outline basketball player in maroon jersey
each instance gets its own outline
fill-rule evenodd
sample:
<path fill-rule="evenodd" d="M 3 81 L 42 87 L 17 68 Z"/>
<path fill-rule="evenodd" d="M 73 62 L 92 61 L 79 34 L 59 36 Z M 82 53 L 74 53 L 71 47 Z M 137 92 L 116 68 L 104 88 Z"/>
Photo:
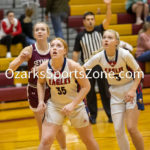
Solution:
<path fill-rule="evenodd" d="M 41 139 L 42 127 L 42 122 L 44 114 L 44 110 L 43 113 L 39 113 L 37 110 L 38 104 L 37 85 L 37 80 L 36 71 L 38 70 L 38 66 L 44 62 L 46 60 L 50 59 L 50 45 L 47 41 L 48 36 L 49 38 L 50 32 L 49 28 L 47 24 L 43 22 L 39 22 L 35 24 L 34 29 L 34 38 L 36 39 L 36 43 L 32 45 L 26 47 L 22 50 L 20 54 L 15 60 L 10 63 L 9 68 L 10 69 L 14 70 L 13 71 L 17 70 L 17 69 L 23 62 L 27 61 L 28 63 L 28 71 L 30 72 L 30 76 L 28 78 L 28 87 L 27 92 L 29 104 L 29 106 L 34 113 L 35 118 L 37 122 L 39 130 L 39 136 Z M 56 137 L 59 143 L 62 150 L 66 150 L 66 141 L 65 134 L 62 128 L 61 128 Z M 44 85 L 46 86 L 45 97 L 44 102 L 46 103 L 50 96 L 50 94 L 48 86 Z"/>

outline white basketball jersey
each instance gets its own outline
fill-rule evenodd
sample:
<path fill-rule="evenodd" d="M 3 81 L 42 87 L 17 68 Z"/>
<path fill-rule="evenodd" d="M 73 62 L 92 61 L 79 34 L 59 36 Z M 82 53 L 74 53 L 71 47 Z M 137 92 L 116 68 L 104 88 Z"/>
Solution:
<path fill-rule="evenodd" d="M 55 105 L 59 107 L 59 106 L 62 107 L 67 104 L 72 102 L 77 95 L 79 91 L 79 86 L 76 81 L 74 77 L 71 76 L 71 71 L 69 70 L 68 63 L 66 58 L 64 58 L 64 63 L 62 68 L 61 71 L 56 71 L 58 72 L 53 71 L 52 67 L 51 66 L 51 59 L 48 63 L 47 72 L 46 80 L 48 85 L 49 85 L 50 89 L 51 97 L 50 101 Z M 82 102 L 78 105 L 82 105 L 84 103 Z"/>
<path fill-rule="evenodd" d="M 116 50 L 116 54 L 115 59 L 114 61 L 109 61 L 109 60 L 106 54 L 106 51 L 104 50 L 98 53 L 94 56 L 87 62 L 84 65 L 84 66 L 86 69 L 90 69 L 94 67 L 96 65 L 100 65 L 105 73 L 106 73 L 106 76 L 110 85 L 122 85 L 127 83 L 133 80 L 132 75 L 136 72 L 139 67 L 139 66 L 134 58 L 130 52 L 121 48 L 118 48 L 118 50 Z M 131 70 L 129 69 L 130 67 L 131 69 Z M 132 70 L 133 72 L 130 71 Z"/>

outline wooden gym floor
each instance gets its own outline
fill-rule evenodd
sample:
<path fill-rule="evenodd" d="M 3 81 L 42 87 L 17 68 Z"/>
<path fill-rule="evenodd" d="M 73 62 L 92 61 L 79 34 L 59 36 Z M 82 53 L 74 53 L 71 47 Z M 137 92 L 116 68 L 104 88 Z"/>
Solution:
<path fill-rule="evenodd" d="M 0 122 L 0 150 L 37 150 L 38 144 L 39 144 L 38 135 L 38 128 L 37 128 L 35 120 L 32 118 L 29 119 L 8 121 Z M 97 119 L 97 123 L 96 125 L 92 125 L 93 130 L 95 139 L 99 144 L 101 150 L 119 150 L 116 139 L 114 131 L 113 124 L 111 124 L 107 122 L 107 118 L 102 108 L 100 102 L 99 105 L 99 110 Z M 145 145 L 145 150 L 150 150 L 150 105 L 146 105 L 145 107 L 145 111 L 142 111 L 140 115 L 138 126 L 143 136 Z M 73 127 L 70 126 L 70 121 L 66 120 L 63 127 L 66 133 L 67 145 L 68 150 L 85 150 L 85 147 L 81 141 Z M 59 150 L 59 146 L 57 142 L 55 141 L 52 147 L 52 150 Z M 131 142 L 131 139 L 129 138 L 131 146 L 131 150 L 135 150 Z"/>

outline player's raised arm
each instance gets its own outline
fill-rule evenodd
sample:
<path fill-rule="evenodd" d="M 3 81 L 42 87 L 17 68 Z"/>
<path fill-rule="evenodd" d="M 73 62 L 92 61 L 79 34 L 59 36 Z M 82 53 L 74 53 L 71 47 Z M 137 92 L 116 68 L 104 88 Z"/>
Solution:
<path fill-rule="evenodd" d="M 104 29 L 107 29 L 110 23 L 112 14 L 111 7 L 111 0 L 104 0 L 104 2 L 106 5 L 106 17 L 103 22 L 103 25 Z"/>

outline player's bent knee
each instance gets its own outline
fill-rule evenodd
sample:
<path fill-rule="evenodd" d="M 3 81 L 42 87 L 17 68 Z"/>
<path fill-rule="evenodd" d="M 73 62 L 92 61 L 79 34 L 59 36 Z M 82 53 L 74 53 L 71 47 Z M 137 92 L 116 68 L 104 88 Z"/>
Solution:
<path fill-rule="evenodd" d="M 127 126 L 128 132 L 131 134 L 133 134 L 137 132 L 137 128 L 134 126 Z"/>
<path fill-rule="evenodd" d="M 46 137 L 42 137 L 41 141 L 42 145 L 51 145 L 53 141 L 54 138 L 50 136 L 44 136 Z"/>
<path fill-rule="evenodd" d="M 93 137 L 87 137 L 81 140 L 87 145 L 92 145 L 95 140 Z"/>

